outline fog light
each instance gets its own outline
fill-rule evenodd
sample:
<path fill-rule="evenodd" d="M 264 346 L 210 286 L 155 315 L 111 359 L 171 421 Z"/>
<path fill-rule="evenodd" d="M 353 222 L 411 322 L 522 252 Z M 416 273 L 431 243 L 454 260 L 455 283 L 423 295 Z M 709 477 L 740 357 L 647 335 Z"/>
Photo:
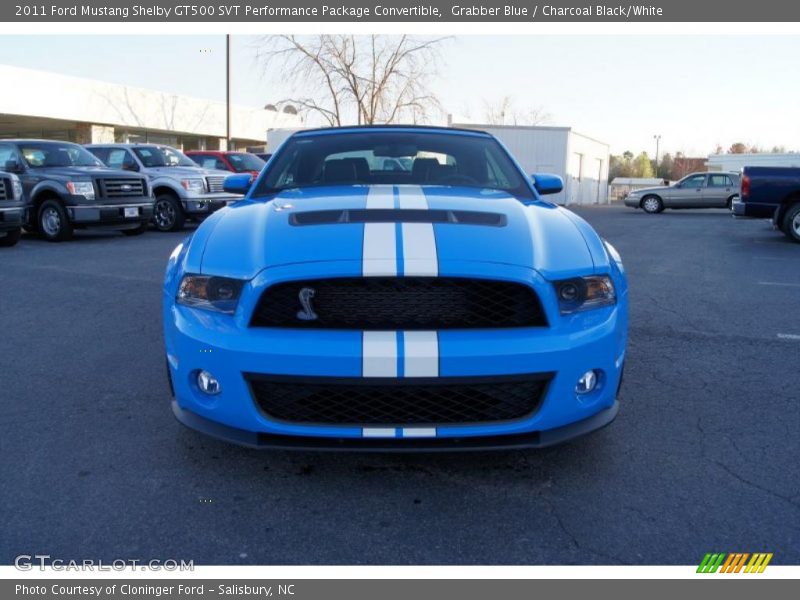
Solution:
<path fill-rule="evenodd" d="M 221 391 L 219 383 L 210 372 L 203 370 L 197 374 L 197 384 L 200 390 L 206 394 L 211 395 L 216 395 Z"/>
<path fill-rule="evenodd" d="M 591 370 L 584 373 L 579 379 L 576 386 L 576 392 L 579 394 L 587 394 L 596 389 L 598 382 L 598 372 L 594 370 Z"/>

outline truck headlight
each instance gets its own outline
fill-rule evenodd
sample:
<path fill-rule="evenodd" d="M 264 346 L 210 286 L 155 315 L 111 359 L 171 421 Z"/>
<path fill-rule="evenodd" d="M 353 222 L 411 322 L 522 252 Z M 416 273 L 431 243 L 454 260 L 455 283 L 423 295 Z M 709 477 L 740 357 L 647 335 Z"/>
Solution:
<path fill-rule="evenodd" d="M 203 179 L 181 179 L 181 184 L 186 191 L 201 194 L 205 192 L 205 184 Z"/>
<path fill-rule="evenodd" d="M 616 296 L 613 282 L 609 276 L 590 276 L 586 277 L 576 278 L 556 282 L 555 285 L 560 311 L 563 315 L 594 308 L 616 304 Z"/>
<path fill-rule="evenodd" d="M 240 294 L 245 282 L 241 280 L 222 277 L 197 275 L 185 275 L 180 284 L 176 299 L 178 304 L 230 314 L 235 312 Z"/>
<path fill-rule="evenodd" d="M 67 182 L 66 186 L 70 194 L 83 196 L 88 200 L 95 200 L 95 193 L 93 183 L 90 181 L 71 181 Z"/>
<path fill-rule="evenodd" d="M 19 178 L 15 174 L 12 178 L 12 190 L 13 198 L 17 200 L 22 199 L 23 193 L 23 187 Z"/>

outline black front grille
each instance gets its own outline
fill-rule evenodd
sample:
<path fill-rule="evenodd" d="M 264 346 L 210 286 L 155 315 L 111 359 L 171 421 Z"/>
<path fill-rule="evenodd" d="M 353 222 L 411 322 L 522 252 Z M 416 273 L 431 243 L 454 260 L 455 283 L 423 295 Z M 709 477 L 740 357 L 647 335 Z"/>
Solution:
<path fill-rule="evenodd" d="M 273 420 L 296 423 L 339 425 L 423 425 L 483 423 L 519 420 L 535 412 L 542 401 L 551 374 L 541 374 L 492 377 L 401 379 L 365 378 L 352 379 L 247 375 L 254 401 L 260 410 Z"/>
<path fill-rule="evenodd" d="M 140 197 L 145 195 L 145 191 L 144 180 L 137 178 L 103 178 L 98 180 L 98 184 L 100 188 L 100 193 L 102 197 L 110 198 L 125 197 Z"/>
<path fill-rule="evenodd" d="M 10 179 L 6 178 L 0 178 L 0 200 L 8 200 L 13 199 L 13 190 Z"/>
<path fill-rule="evenodd" d="M 529 285 L 495 280 L 437 277 L 368 277 L 294 281 L 275 284 L 262 294 L 251 321 L 251 326 L 262 327 L 376 330 L 428 330 L 527 327 L 547 326 L 547 321 L 536 293 Z M 302 290 L 304 296 L 310 296 L 310 307 L 317 318 L 306 320 L 300 317 L 309 315 L 300 299 Z"/>

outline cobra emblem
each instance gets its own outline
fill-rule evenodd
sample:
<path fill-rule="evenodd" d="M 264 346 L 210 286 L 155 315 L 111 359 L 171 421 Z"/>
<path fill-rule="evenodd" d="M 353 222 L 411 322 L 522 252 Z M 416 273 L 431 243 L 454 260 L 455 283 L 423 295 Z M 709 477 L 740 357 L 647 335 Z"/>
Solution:
<path fill-rule="evenodd" d="M 315 289 L 308 287 L 304 287 L 299 290 L 298 296 L 302 309 L 296 313 L 297 319 L 304 321 L 313 321 L 318 319 L 318 315 L 313 311 L 312 299 L 315 295 Z"/>

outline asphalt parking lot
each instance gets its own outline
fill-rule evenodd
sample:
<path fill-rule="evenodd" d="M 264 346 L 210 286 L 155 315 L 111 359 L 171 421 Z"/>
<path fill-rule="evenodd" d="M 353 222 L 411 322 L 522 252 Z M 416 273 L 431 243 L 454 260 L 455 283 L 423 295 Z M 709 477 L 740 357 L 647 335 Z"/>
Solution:
<path fill-rule="evenodd" d="M 670 211 L 653 216 L 620 207 L 592 207 L 578 210 L 622 253 L 630 279 L 631 329 L 620 415 L 610 427 L 574 443 L 540 451 L 430 455 L 397 455 L 260 452 L 225 445 L 183 428 L 170 414 L 161 338 L 160 287 L 166 257 L 185 234 L 148 233 L 142 237 L 79 233 L 71 243 L 51 244 L 26 236 L 17 247 L 0 251 L 0 343 L 2 484 L 0 488 L 0 563 L 9 564 L 20 554 L 44 553 L 61 559 L 187 559 L 206 564 L 697 564 L 706 552 L 773 552 L 775 564 L 800 564 L 800 422 L 798 372 L 800 353 L 800 246 L 771 230 L 765 221 L 735 221 L 724 211 Z"/>

